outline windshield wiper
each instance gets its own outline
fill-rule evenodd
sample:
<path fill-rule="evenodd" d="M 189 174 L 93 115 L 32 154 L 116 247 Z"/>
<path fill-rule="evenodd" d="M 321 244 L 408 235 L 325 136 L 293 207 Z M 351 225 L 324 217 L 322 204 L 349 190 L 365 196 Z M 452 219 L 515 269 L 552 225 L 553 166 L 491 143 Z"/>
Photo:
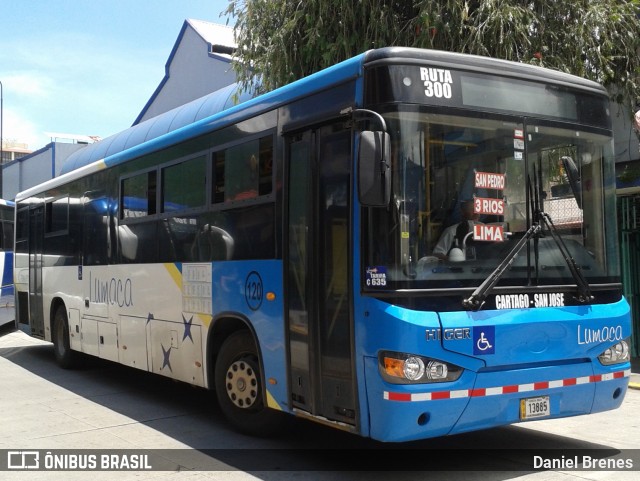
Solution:
<path fill-rule="evenodd" d="M 531 238 L 538 235 L 542 228 L 542 222 L 546 225 L 553 239 L 557 245 L 576 283 L 578 290 L 578 295 L 575 299 L 581 303 L 587 303 L 593 301 L 594 297 L 591 293 L 589 284 L 583 275 L 580 268 L 576 263 L 558 232 L 550 216 L 546 212 L 538 211 L 535 216 L 539 220 L 533 223 L 523 236 L 498 266 L 476 290 L 467 298 L 463 300 L 463 306 L 470 310 L 477 310 L 481 308 L 486 298 L 497 283 L 514 261 L 517 255 Z"/>
<path fill-rule="evenodd" d="M 518 254 L 530 239 L 541 230 L 541 226 L 538 222 L 531 225 L 531 226 L 498 266 L 472 294 L 469 298 L 463 300 L 463 306 L 470 310 L 476 310 L 480 309 L 491 290 L 515 260 Z"/>
<path fill-rule="evenodd" d="M 528 178 L 528 201 L 531 211 L 532 224 L 523 236 L 503 260 L 481 285 L 476 288 L 472 294 L 462 302 L 465 308 L 471 310 L 477 310 L 481 308 L 490 292 L 514 261 L 516 257 L 530 239 L 534 237 L 534 260 L 536 277 L 539 270 L 539 238 L 543 224 L 547 227 L 553 239 L 561 253 L 575 281 L 578 292 L 576 299 L 579 303 L 588 303 L 593 301 L 594 297 L 591 292 L 589 285 L 556 228 L 550 216 L 544 212 L 542 204 L 543 203 L 542 174 L 540 164 L 538 170 L 534 170 L 534 179 Z M 578 174 L 572 171 L 575 186 L 574 195 L 578 200 L 576 191 L 579 191 L 579 184 L 575 180 Z M 562 158 L 566 166 L 569 159 L 575 171 L 575 163 L 569 158 Z M 527 258 L 527 264 L 530 265 L 531 260 L 528 253 Z"/>
<path fill-rule="evenodd" d="M 581 303 L 586 303 L 594 301 L 594 296 L 591 294 L 590 287 L 580 268 L 573 258 L 557 230 L 550 216 L 544 212 L 540 212 L 539 216 L 549 229 L 550 232 L 553 239 L 557 245 L 576 283 L 578 290 L 578 295 L 575 299 Z"/>

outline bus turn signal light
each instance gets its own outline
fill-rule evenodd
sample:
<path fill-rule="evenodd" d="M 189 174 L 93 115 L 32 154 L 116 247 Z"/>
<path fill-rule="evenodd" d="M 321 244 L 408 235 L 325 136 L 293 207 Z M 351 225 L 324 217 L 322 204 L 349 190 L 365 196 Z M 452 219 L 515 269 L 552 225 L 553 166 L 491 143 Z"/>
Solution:
<path fill-rule="evenodd" d="M 391 376 L 399 377 L 403 377 L 403 373 L 404 361 L 397 359 L 388 357 L 384 357 L 384 365 L 386 373 Z"/>

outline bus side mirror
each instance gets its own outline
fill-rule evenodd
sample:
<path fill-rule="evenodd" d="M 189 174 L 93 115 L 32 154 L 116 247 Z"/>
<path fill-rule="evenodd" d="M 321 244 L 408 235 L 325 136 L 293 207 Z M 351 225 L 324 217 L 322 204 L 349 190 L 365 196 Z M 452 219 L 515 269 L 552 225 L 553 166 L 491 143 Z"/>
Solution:
<path fill-rule="evenodd" d="M 391 191 L 390 137 L 388 133 L 379 131 L 361 131 L 358 152 L 358 190 L 360 203 L 364 206 L 373 207 L 385 207 L 389 204 Z"/>

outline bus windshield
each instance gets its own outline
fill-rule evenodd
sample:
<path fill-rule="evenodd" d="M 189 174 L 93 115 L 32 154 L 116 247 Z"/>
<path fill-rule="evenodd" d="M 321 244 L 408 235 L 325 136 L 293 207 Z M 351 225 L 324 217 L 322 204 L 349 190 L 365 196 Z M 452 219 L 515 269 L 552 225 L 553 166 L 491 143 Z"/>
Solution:
<path fill-rule="evenodd" d="M 575 276 L 551 231 L 550 223 L 588 283 L 613 283 L 619 274 L 614 229 L 605 227 L 605 218 L 615 217 L 613 186 L 607 184 L 613 162 L 611 137 L 605 130 L 581 127 L 571 124 L 521 117 L 475 113 L 455 114 L 432 113 L 423 107 L 406 105 L 384 113 L 392 143 L 392 198 L 388 208 L 372 208 L 365 211 L 365 249 L 363 281 L 366 289 L 448 289 L 477 287 L 491 274 L 543 211 L 550 222 L 526 243 L 500 277 L 497 286 L 552 286 L 575 285 Z"/>

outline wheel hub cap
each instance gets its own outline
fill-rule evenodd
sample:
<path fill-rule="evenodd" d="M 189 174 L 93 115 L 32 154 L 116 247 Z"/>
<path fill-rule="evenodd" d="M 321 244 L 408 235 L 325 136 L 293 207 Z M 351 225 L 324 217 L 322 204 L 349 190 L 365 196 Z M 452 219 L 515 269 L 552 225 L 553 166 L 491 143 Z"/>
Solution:
<path fill-rule="evenodd" d="M 227 393 L 233 404 L 240 408 L 248 408 L 254 405 L 258 397 L 258 382 L 256 373 L 249 363 L 243 360 L 240 360 L 233 363 L 229 368 L 227 372 L 226 387 Z"/>

